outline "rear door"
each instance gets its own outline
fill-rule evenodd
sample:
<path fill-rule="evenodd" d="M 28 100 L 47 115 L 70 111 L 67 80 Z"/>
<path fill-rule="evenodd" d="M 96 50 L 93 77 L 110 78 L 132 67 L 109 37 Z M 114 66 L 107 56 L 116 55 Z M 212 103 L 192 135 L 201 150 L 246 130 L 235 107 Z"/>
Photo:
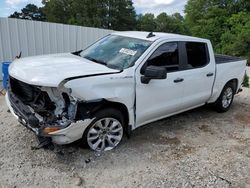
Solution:
<path fill-rule="evenodd" d="M 182 45 L 185 51 L 186 61 L 185 69 L 182 73 L 182 76 L 184 85 L 183 108 L 191 108 L 202 105 L 208 101 L 211 96 L 215 75 L 215 63 L 210 60 L 209 52 L 207 43 L 199 42 L 183 42 Z"/>

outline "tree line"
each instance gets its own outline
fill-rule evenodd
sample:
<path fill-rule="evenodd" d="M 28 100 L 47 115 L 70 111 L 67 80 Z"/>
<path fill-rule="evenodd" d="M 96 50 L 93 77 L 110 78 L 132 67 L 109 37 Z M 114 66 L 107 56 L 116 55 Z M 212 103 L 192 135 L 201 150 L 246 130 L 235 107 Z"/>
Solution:
<path fill-rule="evenodd" d="M 240 56 L 248 59 L 250 63 L 250 0 L 188 0 L 184 11 L 186 16 L 182 16 L 179 12 L 171 15 L 164 12 L 156 16 L 152 13 L 140 14 L 136 14 L 132 0 L 42 0 L 43 7 L 38 7 L 30 3 L 19 12 L 15 12 L 8 17 L 15 18 L 26 19 L 78 25 L 83 26 L 117 30 L 119 31 L 128 30 L 151 31 L 174 33 L 190 35 L 211 39 L 216 52 L 231 55 Z"/>

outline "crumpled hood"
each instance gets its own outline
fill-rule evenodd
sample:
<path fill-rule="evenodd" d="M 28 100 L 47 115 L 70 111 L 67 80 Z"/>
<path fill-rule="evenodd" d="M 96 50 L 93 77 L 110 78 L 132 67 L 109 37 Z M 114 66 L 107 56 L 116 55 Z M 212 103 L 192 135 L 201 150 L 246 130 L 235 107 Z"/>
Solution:
<path fill-rule="evenodd" d="M 61 54 L 57 54 L 29 57 L 17 59 L 10 65 L 9 70 L 9 75 L 19 80 L 29 84 L 41 86 L 53 87 L 57 87 L 64 79 L 72 77 L 85 76 L 97 74 L 118 73 L 118 70 L 111 69 L 103 65 L 93 62 L 81 57 L 68 53 Z"/>

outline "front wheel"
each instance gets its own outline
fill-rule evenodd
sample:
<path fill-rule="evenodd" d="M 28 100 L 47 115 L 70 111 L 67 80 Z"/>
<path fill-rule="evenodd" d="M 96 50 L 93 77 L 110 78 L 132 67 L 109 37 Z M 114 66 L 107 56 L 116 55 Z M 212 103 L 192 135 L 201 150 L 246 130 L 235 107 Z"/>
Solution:
<path fill-rule="evenodd" d="M 233 85 L 233 83 L 229 83 L 227 84 L 226 84 L 222 91 L 221 95 L 220 95 L 215 104 L 216 111 L 221 112 L 225 112 L 229 110 L 233 101 L 235 93 L 234 83 Z"/>
<path fill-rule="evenodd" d="M 103 109 L 95 114 L 95 119 L 88 127 L 84 133 L 82 140 L 83 143 L 86 147 L 86 145 L 91 149 L 98 152 L 111 150 L 112 149 L 116 147 L 121 141 L 123 136 L 124 130 L 124 120 L 121 112 L 115 109 Z"/>

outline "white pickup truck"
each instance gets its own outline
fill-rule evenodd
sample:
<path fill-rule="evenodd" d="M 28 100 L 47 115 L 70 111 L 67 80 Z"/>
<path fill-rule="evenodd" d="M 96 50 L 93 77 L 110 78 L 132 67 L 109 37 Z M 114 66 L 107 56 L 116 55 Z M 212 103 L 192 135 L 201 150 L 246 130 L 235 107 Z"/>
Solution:
<path fill-rule="evenodd" d="M 16 59 L 9 68 L 10 79 L 8 92 L 6 96 L 6 100 L 10 110 L 20 123 L 31 129 L 41 140 L 45 139 L 59 145 L 71 143 L 81 139 L 81 143 L 96 151 L 105 151 L 115 148 L 120 142 L 125 132 L 128 136 L 131 131 L 143 125 L 207 104 L 212 103 L 219 112 L 226 112 L 230 107 L 236 94 L 241 91 L 241 85 L 246 65 L 246 61 L 239 58 L 219 55 L 215 57 L 210 40 L 174 34 L 138 32 L 117 32 L 103 38 L 84 50 L 72 53 L 48 55 Z"/>

